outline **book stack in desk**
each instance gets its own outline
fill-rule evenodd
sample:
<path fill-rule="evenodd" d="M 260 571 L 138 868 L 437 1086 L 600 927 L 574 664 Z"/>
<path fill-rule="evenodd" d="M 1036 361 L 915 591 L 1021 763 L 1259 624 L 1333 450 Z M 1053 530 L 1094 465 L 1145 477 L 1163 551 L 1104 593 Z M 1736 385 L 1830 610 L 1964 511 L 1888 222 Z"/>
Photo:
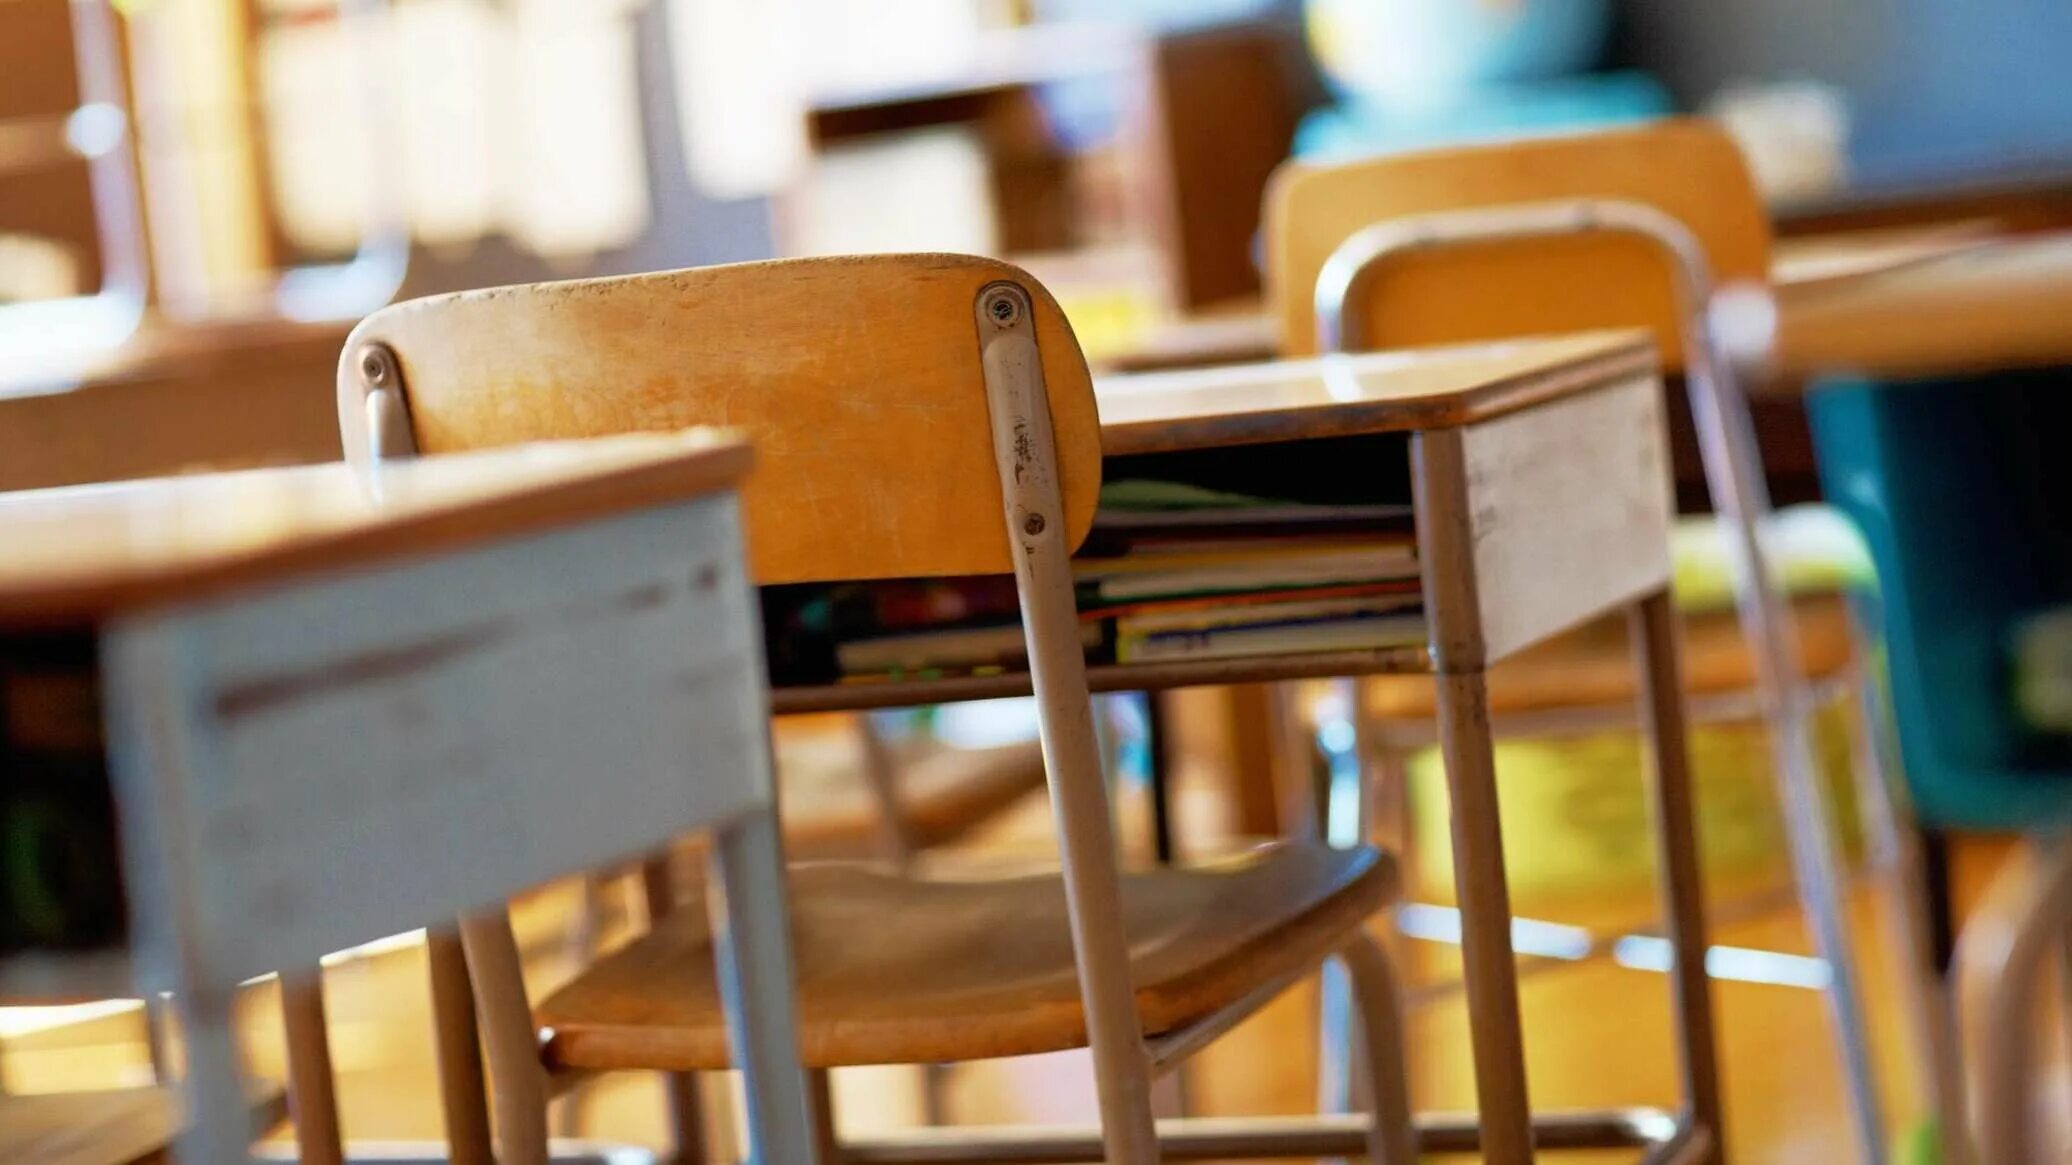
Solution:
<path fill-rule="evenodd" d="M 1396 647 L 1422 643 L 1425 635 L 1414 533 L 1407 505 L 1366 501 L 1300 501 L 1237 494 L 1182 481 L 1127 477 L 1104 486 L 1100 511 L 1073 567 L 1084 644 L 1091 663 L 1128 664 Z M 972 577 L 765 590 L 773 679 L 778 684 L 866 683 L 1000 675 L 1026 666 L 1018 602 L 1011 576 Z"/>

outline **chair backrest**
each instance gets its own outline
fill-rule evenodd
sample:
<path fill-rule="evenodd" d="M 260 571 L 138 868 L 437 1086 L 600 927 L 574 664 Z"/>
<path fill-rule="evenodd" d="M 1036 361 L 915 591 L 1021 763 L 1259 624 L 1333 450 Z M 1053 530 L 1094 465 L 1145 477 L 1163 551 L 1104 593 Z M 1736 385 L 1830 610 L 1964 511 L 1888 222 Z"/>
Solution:
<path fill-rule="evenodd" d="M 1120 911 L 1119 874 L 1067 558 L 1088 530 L 1100 482 L 1100 440 L 1089 369 L 1054 299 L 1027 273 L 992 260 L 950 255 L 885 256 L 772 262 L 466 293 L 391 306 L 354 331 L 341 361 L 339 408 L 349 458 L 368 459 L 398 446 L 429 454 L 537 439 L 712 424 L 741 429 L 756 446 L 758 466 L 744 495 L 752 560 L 762 583 L 1014 571 L 1017 581 L 1050 794 L 1056 809 L 1073 937 L 1096 1062 L 1125 1063 L 1143 1054 Z M 515 1096 L 513 1133 L 544 1143 L 543 1098 L 535 1069 L 495 1071 L 533 1044 L 507 918 L 465 923 L 500 1098 Z"/>
<path fill-rule="evenodd" d="M 1270 184 L 1265 211 L 1268 295 L 1285 354 L 1309 354 L 1316 350 L 1315 290 L 1325 262 L 1351 235 L 1372 225 L 1413 216 L 1568 200 L 1605 200 L 1650 206 L 1683 224 L 1705 251 L 1716 283 L 1767 278 L 1770 242 L 1767 213 L 1736 145 L 1718 126 L 1696 119 L 1672 119 L 1632 129 L 1391 155 L 1336 165 L 1286 164 Z M 1347 306 L 1361 315 L 1361 333 L 1397 347 L 1626 326 L 1651 328 L 1670 367 L 1681 367 L 1681 311 L 1661 254 L 1639 237 L 1595 233 L 1571 238 L 1531 238 L 1403 254 L 1370 281 L 1362 303 Z"/>
<path fill-rule="evenodd" d="M 755 577 L 765 583 L 1007 572 L 1011 563 L 995 469 L 975 304 L 983 287 L 1015 282 L 1028 292 L 1056 440 L 1069 546 L 1076 546 L 1091 523 L 1100 475 L 1099 433 L 1088 369 L 1057 303 L 1031 277 L 1006 263 L 957 255 L 888 255 L 752 263 L 616 278 L 530 285 L 434 297 L 393 305 L 367 318 L 348 340 L 339 375 L 340 420 L 349 459 L 368 456 L 366 358 L 385 344 L 407 404 L 408 434 L 417 452 L 430 454 L 523 442 L 713 424 L 744 430 L 757 446 L 757 468 L 744 494 Z"/>

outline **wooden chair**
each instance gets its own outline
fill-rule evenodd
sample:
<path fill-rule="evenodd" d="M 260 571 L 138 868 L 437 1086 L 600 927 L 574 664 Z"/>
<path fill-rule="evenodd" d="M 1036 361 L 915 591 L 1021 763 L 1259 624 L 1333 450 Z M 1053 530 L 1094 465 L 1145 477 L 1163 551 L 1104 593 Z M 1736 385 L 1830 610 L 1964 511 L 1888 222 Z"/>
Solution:
<path fill-rule="evenodd" d="M 1686 377 L 1712 499 L 1733 568 L 1749 667 L 1724 670 L 1743 692 L 1752 687 L 1771 732 L 1797 882 L 1831 972 L 1830 999 L 1858 1134 L 1868 1160 L 1884 1160 L 1883 1134 L 1843 915 L 1832 828 L 1809 744 L 1811 704 L 1803 669 L 1833 680 L 1853 665 L 1847 654 L 1801 655 L 1800 644 L 1833 641 L 1834 633 L 1796 636 L 1791 608 L 1772 583 L 1761 529 L 1771 509 L 1745 400 L 1716 349 L 1709 314 L 1714 286 L 1766 280 L 1770 240 L 1765 208 L 1734 142 L 1712 124 L 1680 118 L 1633 129 L 1394 155 L 1339 165 L 1289 164 L 1274 178 L 1265 208 L 1270 299 L 1288 354 L 1498 339 L 1612 326 L 1642 326 L 1654 334 L 1668 369 Z M 1623 654 L 1617 642 L 1585 636 L 1547 647 L 1542 666 L 1594 675 L 1630 671 L 1594 643 Z M 1371 683 L 1373 712 L 1422 724 L 1432 709 L 1429 683 L 1405 679 Z M 1583 685 L 1562 711 L 1609 710 L 1630 725 L 1633 685 Z M 1497 712 L 1527 712 L 1545 684 L 1507 682 L 1502 667 L 1492 672 L 1491 699 Z"/>
<path fill-rule="evenodd" d="M 469 293 L 399 304 L 370 317 L 355 333 L 340 365 L 340 417 L 349 457 L 366 460 L 700 423 L 735 426 L 756 441 L 760 466 L 745 495 L 756 577 L 765 584 L 1014 571 L 1019 588 L 1063 871 L 1011 880 L 934 883 L 847 865 L 796 868 L 793 893 L 803 1057 L 810 1066 L 942 1062 L 1091 1047 L 1106 1160 L 1134 1165 L 1160 1158 L 1149 1102 L 1151 1079 L 1334 955 L 1354 967 L 1376 1100 L 1366 1139 L 1375 1160 L 1408 1161 L 1412 1152 L 1393 973 L 1361 925 L 1391 894 L 1392 864 L 1376 849 L 1287 842 L 1212 867 L 1120 871 L 1093 726 L 1067 557 L 1089 529 L 1101 471 L 1098 423 L 1085 360 L 1053 299 L 1022 271 L 987 259 L 919 255 L 785 261 Z M 727 1067 L 702 916 L 679 911 L 533 1008 L 517 978 L 506 927 L 474 926 L 468 936 L 505 1144 L 537 1145 L 552 1084 L 613 1068 L 688 1073 Z M 824 1156 L 895 1160 L 1011 1160 L 1014 1143 L 1087 1144 L 1033 1131 L 928 1130 L 916 1141 L 840 1146 L 823 1104 L 817 1128 Z"/>

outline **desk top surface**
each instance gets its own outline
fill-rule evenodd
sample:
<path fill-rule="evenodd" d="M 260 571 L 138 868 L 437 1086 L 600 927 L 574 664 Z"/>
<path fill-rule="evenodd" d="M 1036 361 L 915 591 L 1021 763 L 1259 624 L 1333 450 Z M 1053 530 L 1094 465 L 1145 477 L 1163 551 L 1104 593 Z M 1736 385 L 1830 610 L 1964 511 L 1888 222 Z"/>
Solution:
<path fill-rule="evenodd" d="M 1930 229 L 1874 231 L 1781 241 L 1773 279 L 1777 319 L 1766 369 L 1781 380 L 1826 372 L 1857 371 L 1886 376 L 1920 376 L 2072 363 L 2072 330 L 2059 324 L 2072 313 L 2072 234 L 1987 238 L 1977 223 L 1953 223 Z M 1257 304 L 1233 304 L 1207 315 L 1175 321 L 1153 331 L 1139 347 L 1110 359 L 1117 368 L 1146 371 L 1190 365 L 1265 359 L 1276 345 L 1272 325 Z"/>
<path fill-rule="evenodd" d="M 2061 234 L 2004 240 L 1892 264 L 1851 276 L 1779 288 L 1770 371 L 1784 377 L 1852 371 L 1887 377 L 1936 376 L 2072 363 L 2072 235 Z"/>
<path fill-rule="evenodd" d="M 1656 352 L 1641 331 L 1618 331 L 1442 348 L 1413 349 L 1104 377 L 1094 382 L 1105 454 L 1116 455 L 1461 426 L 1656 371 Z"/>
<path fill-rule="evenodd" d="M 373 490 L 343 463 L 191 476 L 0 494 L 0 628 L 72 624 L 296 576 L 392 559 L 434 554 L 684 500 L 737 485 L 753 462 L 749 447 L 727 432 L 696 430 L 543 445 L 396 463 L 382 469 Z"/>

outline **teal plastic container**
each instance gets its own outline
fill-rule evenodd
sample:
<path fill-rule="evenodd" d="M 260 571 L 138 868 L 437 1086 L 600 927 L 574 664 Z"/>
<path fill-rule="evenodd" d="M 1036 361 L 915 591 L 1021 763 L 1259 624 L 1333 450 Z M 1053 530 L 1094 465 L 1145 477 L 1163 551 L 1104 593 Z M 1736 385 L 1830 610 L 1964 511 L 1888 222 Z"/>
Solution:
<path fill-rule="evenodd" d="M 2072 370 L 2050 370 L 1898 383 L 1833 378 L 1813 386 L 1807 401 L 1825 493 L 1860 528 L 1876 567 L 1877 591 L 1864 595 L 1866 622 L 1882 639 L 1901 761 L 1916 816 L 1930 826 L 1974 830 L 2044 830 L 2072 824 L 2072 736 L 2025 720 L 2017 695 L 2017 636 L 2035 617 L 2072 601 Z"/>

